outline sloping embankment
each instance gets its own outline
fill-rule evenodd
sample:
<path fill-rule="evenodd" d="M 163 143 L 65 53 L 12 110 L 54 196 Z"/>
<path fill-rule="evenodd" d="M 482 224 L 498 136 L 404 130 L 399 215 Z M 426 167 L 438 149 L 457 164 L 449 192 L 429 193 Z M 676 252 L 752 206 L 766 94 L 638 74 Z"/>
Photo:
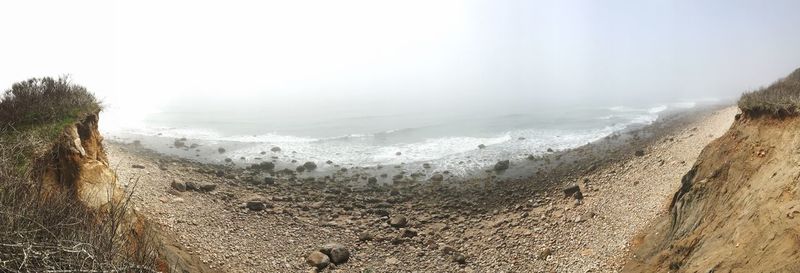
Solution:
<path fill-rule="evenodd" d="M 646 234 L 635 252 L 635 257 L 623 268 L 624 272 L 800 272 L 800 193 L 797 188 L 800 177 L 800 116 L 779 118 L 767 116 L 752 117 L 745 115 L 739 116 L 727 133 L 707 146 L 700 155 L 693 168 L 683 177 L 681 188 L 675 193 L 668 214 L 657 220 L 654 228 Z"/>

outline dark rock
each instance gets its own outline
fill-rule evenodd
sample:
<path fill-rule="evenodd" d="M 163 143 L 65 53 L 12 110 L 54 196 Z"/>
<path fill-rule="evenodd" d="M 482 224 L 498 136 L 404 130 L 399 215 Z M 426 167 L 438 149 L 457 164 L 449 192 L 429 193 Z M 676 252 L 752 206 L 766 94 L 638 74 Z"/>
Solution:
<path fill-rule="evenodd" d="M 176 190 L 180 192 L 183 192 L 187 190 L 186 184 L 182 182 L 177 181 L 173 181 L 171 184 L 171 187 Z"/>
<path fill-rule="evenodd" d="M 439 173 L 432 175 L 430 179 L 431 179 L 431 181 L 439 182 L 443 181 L 444 177 L 442 174 L 437 174 Z"/>
<path fill-rule="evenodd" d="M 479 147 L 477 148 L 481 149 L 485 149 L 487 147 L 483 144 L 481 144 L 477 146 Z"/>
<path fill-rule="evenodd" d="M 269 185 L 274 185 L 275 183 L 275 179 L 272 177 L 264 177 L 264 184 Z"/>
<path fill-rule="evenodd" d="M 644 151 L 642 150 L 639 150 L 635 151 L 635 156 L 644 156 Z"/>
<path fill-rule="evenodd" d="M 275 152 L 280 152 L 281 150 L 281 148 L 276 146 L 277 147 L 272 147 L 270 150 L 270 151 Z"/>
<path fill-rule="evenodd" d="M 130 167 L 137 169 L 145 169 L 145 166 L 137 164 L 134 164 Z"/>
<path fill-rule="evenodd" d="M 209 183 L 205 183 L 200 185 L 199 184 L 198 190 L 204 192 L 209 192 L 215 190 L 217 186 L 216 184 Z"/>
<path fill-rule="evenodd" d="M 186 189 L 189 190 L 197 190 L 199 189 L 198 185 L 194 182 L 186 182 L 185 185 Z"/>
<path fill-rule="evenodd" d="M 306 170 L 311 171 L 315 170 L 317 167 L 317 165 L 313 162 L 308 161 L 303 164 L 303 166 Z"/>
<path fill-rule="evenodd" d="M 368 180 L 368 184 L 377 184 L 377 178 L 375 177 L 369 177 Z"/>
<path fill-rule="evenodd" d="M 460 253 L 457 253 L 453 255 L 453 261 L 458 263 L 461 264 L 465 264 L 466 262 L 466 256 Z"/>
<path fill-rule="evenodd" d="M 230 158 L 225 158 L 224 161 L 228 163 L 232 162 L 232 159 Z"/>
<path fill-rule="evenodd" d="M 407 219 L 405 216 L 401 215 L 395 215 L 390 218 L 389 221 L 390 226 L 397 228 L 401 228 L 406 226 L 407 224 Z"/>
<path fill-rule="evenodd" d="M 496 163 L 495 167 L 494 165 L 494 170 L 497 171 L 503 171 L 508 169 L 510 164 L 509 160 L 504 160 Z"/>
<path fill-rule="evenodd" d="M 546 260 L 551 254 L 552 256 L 552 250 L 549 248 L 545 248 L 544 250 L 540 251 L 537 257 L 540 260 Z"/>
<path fill-rule="evenodd" d="M 410 229 L 403 229 L 400 234 L 401 237 L 408 238 L 412 238 L 418 235 L 417 231 Z"/>
<path fill-rule="evenodd" d="M 296 169 L 296 170 L 298 173 L 303 172 L 307 169 L 303 166 L 298 166 Z"/>
<path fill-rule="evenodd" d="M 275 168 L 275 164 L 272 162 L 262 162 L 260 163 L 251 165 L 250 168 L 250 169 L 254 170 L 263 171 L 270 171 L 274 169 Z"/>
<path fill-rule="evenodd" d="M 265 155 L 267 153 L 265 151 L 261 151 L 260 153 L 261 155 Z"/>
<path fill-rule="evenodd" d="M 326 161 L 326 164 L 332 164 L 334 163 L 330 160 Z"/>
<path fill-rule="evenodd" d="M 580 192 L 580 188 L 578 185 L 574 184 L 563 189 L 565 196 L 566 197 L 574 196 L 576 193 Z M 582 198 L 582 195 L 581 196 Z"/>
<path fill-rule="evenodd" d="M 574 198 L 578 200 L 580 200 L 584 198 L 584 197 L 581 191 L 580 190 L 576 192 L 573 195 Z"/>
<path fill-rule="evenodd" d="M 330 257 L 323 253 L 318 251 L 313 251 L 315 252 L 310 253 L 308 257 L 306 258 L 306 262 L 310 265 L 315 267 L 320 270 L 326 268 L 330 263 Z"/>
<path fill-rule="evenodd" d="M 186 140 L 182 140 L 178 139 L 180 140 L 175 140 L 173 144 L 174 147 L 177 148 L 182 148 L 186 147 L 186 146 L 184 141 Z"/>
<path fill-rule="evenodd" d="M 548 147 L 547 152 L 551 152 L 551 153 L 555 151 L 551 148 L 549 148 Z"/>
<path fill-rule="evenodd" d="M 399 152 L 394 153 L 398 156 L 399 156 L 403 153 Z"/>
<path fill-rule="evenodd" d="M 261 211 L 267 208 L 273 207 L 272 206 L 272 205 L 265 202 L 263 198 L 259 196 L 255 196 L 246 202 L 246 208 L 253 211 Z"/>
<path fill-rule="evenodd" d="M 337 265 L 342 264 L 348 261 L 350 256 L 349 252 L 343 245 L 336 243 L 328 243 L 321 247 L 319 251 L 324 254 L 328 255 L 331 261 L 332 262 Z"/>
<path fill-rule="evenodd" d="M 524 140 L 527 138 L 523 137 L 518 137 L 518 140 L 522 141 L 520 140 Z"/>
<path fill-rule="evenodd" d="M 430 167 L 432 166 L 428 163 L 424 163 L 423 166 L 423 168 L 428 169 L 432 168 Z"/>
<path fill-rule="evenodd" d="M 218 152 L 221 153 L 225 153 L 226 151 L 224 148 L 220 147 L 219 149 L 218 147 Z"/>
<path fill-rule="evenodd" d="M 359 232 L 358 239 L 361 241 L 370 241 L 374 239 L 374 235 L 368 232 L 361 232 L 360 234 Z"/>

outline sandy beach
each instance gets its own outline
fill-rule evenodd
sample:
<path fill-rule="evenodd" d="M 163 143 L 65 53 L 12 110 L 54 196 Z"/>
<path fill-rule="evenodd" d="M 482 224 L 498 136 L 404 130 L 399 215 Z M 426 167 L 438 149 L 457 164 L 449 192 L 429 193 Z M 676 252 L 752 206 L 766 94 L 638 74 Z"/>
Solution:
<path fill-rule="evenodd" d="M 351 252 L 348 262 L 324 270 L 336 272 L 614 272 L 620 269 L 637 235 L 665 210 L 683 175 L 688 171 L 703 147 L 728 130 L 738 110 L 735 106 L 682 114 L 647 127 L 626 137 L 608 140 L 612 145 L 596 143 L 528 162 L 514 162 L 508 172 L 487 171 L 485 176 L 459 180 L 446 176 L 443 182 L 405 178 L 392 184 L 369 183 L 369 177 L 384 171 L 378 169 L 341 171 L 322 177 L 307 177 L 279 172 L 269 175 L 259 171 L 204 164 L 158 154 L 133 144 L 107 143 L 108 156 L 122 183 L 132 194 L 136 209 L 160 225 L 188 252 L 200 258 L 209 268 L 222 272 L 308 272 L 314 269 L 306 263 L 307 255 L 329 241 L 341 244 Z M 564 195 L 563 189 L 573 184 L 579 185 L 582 199 Z"/>

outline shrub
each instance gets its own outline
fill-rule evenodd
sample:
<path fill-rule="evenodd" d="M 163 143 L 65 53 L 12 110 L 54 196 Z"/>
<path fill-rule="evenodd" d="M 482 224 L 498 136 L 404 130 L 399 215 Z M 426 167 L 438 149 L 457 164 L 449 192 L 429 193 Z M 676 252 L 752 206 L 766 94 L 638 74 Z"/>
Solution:
<path fill-rule="evenodd" d="M 70 84 L 66 78 L 57 79 L 43 78 L 29 80 L 15 84 L 4 95 L 0 104 L 0 186 L 0 272 L 152 272 L 155 267 L 157 243 L 151 229 L 143 223 L 130 223 L 128 219 L 130 195 L 120 201 L 111 201 L 104 210 L 90 209 L 75 198 L 73 192 L 52 192 L 43 199 L 41 188 L 43 162 L 54 156 L 53 148 L 67 125 L 101 109 L 94 97 L 81 86 Z"/>
<path fill-rule="evenodd" d="M 49 77 L 35 78 L 13 84 L 11 89 L 6 90 L 0 103 L 0 123 L 5 127 L 9 126 L 18 127 L 34 124 L 40 124 L 61 121 L 65 119 L 78 119 L 84 115 L 100 111 L 101 107 L 93 95 L 83 87 L 70 82 L 68 77 L 61 77 L 57 80 Z"/>
<path fill-rule="evenodd" d="M 800 69 L 798 69 L 785 78 L 778 81 L 766 88 L 743 94 L 738 103 L 739 108 L 745 113 L 751 116 L 768 115 L 779 117 L 786 116 L 792 116 L 800 114 Z"/>

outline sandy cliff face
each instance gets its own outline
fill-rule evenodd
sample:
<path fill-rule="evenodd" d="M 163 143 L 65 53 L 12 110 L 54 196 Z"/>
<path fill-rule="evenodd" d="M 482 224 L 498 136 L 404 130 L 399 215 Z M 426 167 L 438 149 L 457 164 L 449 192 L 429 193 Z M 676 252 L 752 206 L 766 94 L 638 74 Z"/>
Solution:
<path fill-rule="evenodd" d="M 768 117 L 753 117 L 741 116 L 727 133 L 707 146 L 700 155 L 692 170 L 683 177 L 682 185 L 673 198 L 669 213 L 656 222 L 656 226 L 636 242 L 640 244 L 635 252 L 635 257 L 623 268 L 625 272 L 800 272 L 800 166 L 800 118 L 794 117 L 779 119 Z"/>
<path fill-rule="evenodd" d="M 57 193 L 69 192 L 89 207 L 97 209 L 108 205 L 112 202 L 119 202 L 122 197 L 122 191 L 117 185 L 117 177 L 109 166 L 106 154 L 102 145 L 102 138 L 98 130 L 98 114 L 93 114 L 73 124 L 69 124 L 64 130 L 49 157 L 40 159 L 41 163 L 45 166 L 42 184 L 43 188 L 42 192 L 45 196 Z"/>

